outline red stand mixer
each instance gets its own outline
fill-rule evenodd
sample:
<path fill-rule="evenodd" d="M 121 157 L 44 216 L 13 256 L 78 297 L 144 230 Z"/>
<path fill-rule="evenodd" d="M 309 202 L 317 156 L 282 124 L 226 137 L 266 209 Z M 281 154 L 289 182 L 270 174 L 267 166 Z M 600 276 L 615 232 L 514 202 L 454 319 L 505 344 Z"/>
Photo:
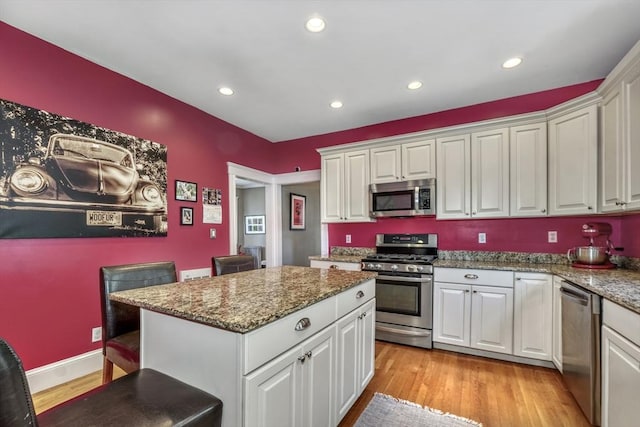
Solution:
<path fill-rule="evenodd" d="M 582 225 L 582 236 L 589 239 L 589 245 L 576 247 L 568 250 L 567 257 L 571 263 L 572 267 L 590 269 L 609 269 L 616 268 L 616 265 L 610 262 L 609 258 L 613 250 L 621 251 L 623 248 L 614 247 L 609 238 L 612 233 L 612 228 L 610 224 L 602 222 L 587 223 Z M 600 246 L 598 240 L 602 241 L 603 238 L 605 240 L 604 246 Z"/>

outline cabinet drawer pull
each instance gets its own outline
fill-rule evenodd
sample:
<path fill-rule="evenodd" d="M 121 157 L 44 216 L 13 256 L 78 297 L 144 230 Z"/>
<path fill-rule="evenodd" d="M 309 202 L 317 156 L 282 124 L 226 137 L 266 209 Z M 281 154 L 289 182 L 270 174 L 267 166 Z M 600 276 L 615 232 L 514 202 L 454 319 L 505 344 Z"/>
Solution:
<path fill-rule="evenodd" d="M 364 292 L 361 290 L 359 290 L 356 295 L 356 298 L 359 299 L 365 296 Z"/>
<path fill-rule="evenodd" d="M 306 329 L 307 328 L 311 325 L 310 319 L 307 317 L 300 319 L 295 326 L 295 330 L 297 331 L 301 331 Z"/>
<path fill-rule="evenodd" d="M 331 269 L 338 269 L 338 265 L 334 264 L 333 264 L 328 267 Z"/>
<path fill-rule="evenodd" d="M 463 276 L 467 279 L 478 279 L 478 275 L 474 274 L 466 274 Z"/>

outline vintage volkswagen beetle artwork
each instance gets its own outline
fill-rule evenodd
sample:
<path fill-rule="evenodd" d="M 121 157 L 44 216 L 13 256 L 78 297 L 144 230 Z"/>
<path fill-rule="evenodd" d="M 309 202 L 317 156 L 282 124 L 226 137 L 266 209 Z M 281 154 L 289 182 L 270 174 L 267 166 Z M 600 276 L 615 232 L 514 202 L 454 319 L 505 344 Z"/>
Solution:
<path fill-rule="evenodd" d="M 130 151 L 112 143 L 75 135 L 58 133 L 50 136 L 45 155 L 41 158 L 33 157 L 17 165 L 0 188 L 0 214 L 5 210 L 3 218 L 19 226 L 20 219 L 27 221 L 32 233 L 34 227 L 38 229 L 35 235 L 57 237 L 56 229 L 63 229 L 65 236 L 114 236 L 166 235 L 167 230 L 165 193 L 158 185 L 141 175 L 141 167 L 136 165 L 136 160 Z"/>

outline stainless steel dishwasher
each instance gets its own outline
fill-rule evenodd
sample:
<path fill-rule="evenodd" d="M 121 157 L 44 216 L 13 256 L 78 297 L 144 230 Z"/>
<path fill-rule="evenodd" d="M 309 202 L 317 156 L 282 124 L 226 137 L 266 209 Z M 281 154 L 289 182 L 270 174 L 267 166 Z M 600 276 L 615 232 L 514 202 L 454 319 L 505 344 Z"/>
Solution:
<path fill-rule="evenodd" d="M 591 424 L 600 426 L 601 397 L 600 386 L 601 367 L 600 355 L 601 301 L 599 296 L 567 281 L 563 281 L 561 288 L 562 338 L 562 355 L 563 377 L 565 383 Z"/>

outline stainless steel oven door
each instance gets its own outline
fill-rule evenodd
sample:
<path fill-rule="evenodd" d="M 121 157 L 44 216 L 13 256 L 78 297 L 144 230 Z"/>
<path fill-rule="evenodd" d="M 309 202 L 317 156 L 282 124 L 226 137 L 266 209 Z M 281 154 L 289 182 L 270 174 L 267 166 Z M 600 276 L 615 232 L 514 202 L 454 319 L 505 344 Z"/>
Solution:
<path fill-rule="evenodd" d="M 425 329 L 432 329 L 432 310 L 433 276 L 427 274 L 420 277 L 412 277 L 379 275 L 376 279 L 376 321 Z"/>

